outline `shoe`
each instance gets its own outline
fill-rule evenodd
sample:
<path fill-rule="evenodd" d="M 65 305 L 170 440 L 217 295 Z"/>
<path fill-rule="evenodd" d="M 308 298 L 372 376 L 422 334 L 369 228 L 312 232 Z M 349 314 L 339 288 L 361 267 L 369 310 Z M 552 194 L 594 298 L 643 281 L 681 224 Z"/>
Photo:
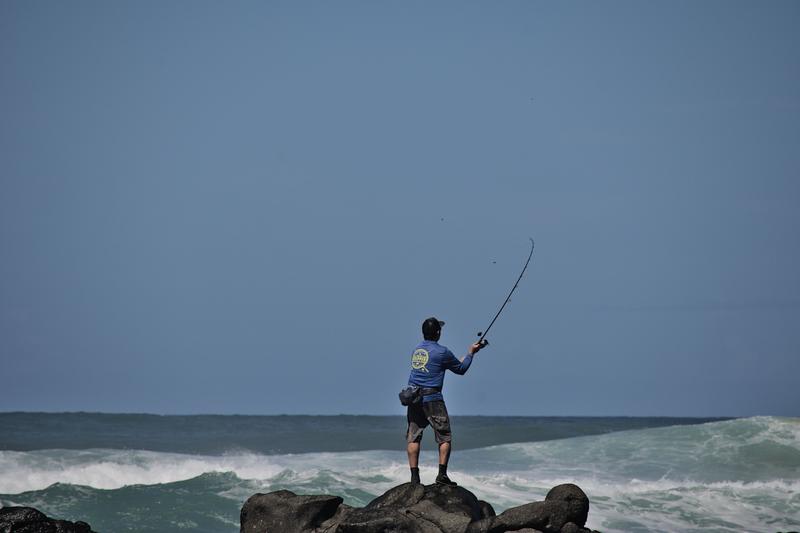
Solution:
<path fill-rule="evenodd" d="M 445 474 L 441 474 L 436 477 L 435 483 L 436 482 L 437 484 L 454 487 L 457 486 L 457 483 L 450 480 L 448 476 Z"/>

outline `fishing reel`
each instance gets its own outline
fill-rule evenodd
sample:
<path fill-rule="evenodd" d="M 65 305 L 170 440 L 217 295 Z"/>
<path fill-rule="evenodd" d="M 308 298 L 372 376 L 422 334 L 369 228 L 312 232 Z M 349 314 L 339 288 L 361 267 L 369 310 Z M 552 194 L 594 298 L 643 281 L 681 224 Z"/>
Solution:
<path fill-rule="evenodd" d="M 484 339 L 477 341 L 479 342 L 477 343 L 481 345 L 481 347 L 485 347 L 489 345 L 489 341 L 485 339 Z M 483 334 L 483 332 L 479 331 L 477 334 L 478 337 L 481 337 Z"/>

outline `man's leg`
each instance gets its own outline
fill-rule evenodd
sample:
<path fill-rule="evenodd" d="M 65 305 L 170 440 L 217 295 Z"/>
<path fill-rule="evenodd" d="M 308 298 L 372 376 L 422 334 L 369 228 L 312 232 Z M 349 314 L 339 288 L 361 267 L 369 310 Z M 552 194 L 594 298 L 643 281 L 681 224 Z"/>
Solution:
<path fill-rule="evenodd" d="M 451 448 L 451 441 L 439 442 L 439 471 L 436 479 L 436 483 L 451 486 L 456 486 L 457 484 L 449 479 L 447 475 L 447 470 Z"/>
<path fill-rule="evenodd" d="M 440 442 L 439 445 L 439 464 L 446 467 L 449 461 L 450 454 L 451 448 L 451 442 Z M 420 452 L 417 450 L 417 454 Z"/>
<path fill-rule="evenodd" d="M 426 406 L 426 412 L 429 421 L 435 432 L 435 436 L 439 447 L 439 472 L 436 479 L 436 483 L 444 485 L 453 486 L 457 485 L 447 477 L 447 470 L 451 449 L 451 431 L 449 417 L 446 407 L 443 401 L 435 401 Z"/>
<path fill-rule="evenodd" d="M 420 452 L 421 444 L 420 442 L 409 442 L 407 445 L 407 450 L 409 465 L 411 469 L 418 468 L 419 456 Z"/>
<path fill-rule="evenodd" d="M 411 483 L 420 483 L 419 469 L 418 464 L 421 445 L 422 432 L 427 423 L 421 408 L 410 406 L 407 412 L 408 429 L 407 430 L 407 452 L 411 475 Z"/>

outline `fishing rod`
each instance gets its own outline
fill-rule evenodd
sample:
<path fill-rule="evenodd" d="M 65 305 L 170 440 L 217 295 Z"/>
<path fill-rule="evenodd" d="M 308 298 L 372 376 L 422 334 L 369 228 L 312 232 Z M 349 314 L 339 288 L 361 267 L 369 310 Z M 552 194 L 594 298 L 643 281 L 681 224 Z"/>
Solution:
<path fill-rule="evenodd" d="M 530 252 L 526 262 L 516 282 L 498 311 L 487 328 L 482 332 L 479 331 L 477 334 L 480 338 L 478 344 L 485 346 L 489 344 L 485 338 L 492 326 L 500 315 L 519 284 L 531 260 L 534 249 L 534 240 L 529 237 L 531 244 Z"/>

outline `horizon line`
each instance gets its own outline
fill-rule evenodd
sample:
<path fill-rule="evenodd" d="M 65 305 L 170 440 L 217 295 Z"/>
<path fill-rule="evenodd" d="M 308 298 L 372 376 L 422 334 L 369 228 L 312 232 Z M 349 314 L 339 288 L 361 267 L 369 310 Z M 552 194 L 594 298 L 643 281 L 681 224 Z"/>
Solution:
<path fill-rule="evenodd" d="M 72 411 L 18 410 L 0 410 L 0 415 L 19 414 L 46 414 L 50 415 L 59 414 L 120 415 L 130 415 L 166 417 L 174 416 L 187 417 L 217 416 L 260 417 L 288 417 L 293 416 L 308 417 L 404 417 L 403 413 L 379 414 L 355 413 L 321 414 L 317 413 L 198 413 L 161 413 L 137 411 L 124 412 L 120 411 L 98 411 L 76 410 Z M 598 415 L 576 414 L 564 415 L 545 415 L 541 414 L 521 415 L 481 414 L 450 414 L 455 417 L 514 418 L 664 418 L 703 419 L 730 419 L 774 416 L 779 417 L 795 418 L 800 416 L 766 414 L 744 415 Z"/>

